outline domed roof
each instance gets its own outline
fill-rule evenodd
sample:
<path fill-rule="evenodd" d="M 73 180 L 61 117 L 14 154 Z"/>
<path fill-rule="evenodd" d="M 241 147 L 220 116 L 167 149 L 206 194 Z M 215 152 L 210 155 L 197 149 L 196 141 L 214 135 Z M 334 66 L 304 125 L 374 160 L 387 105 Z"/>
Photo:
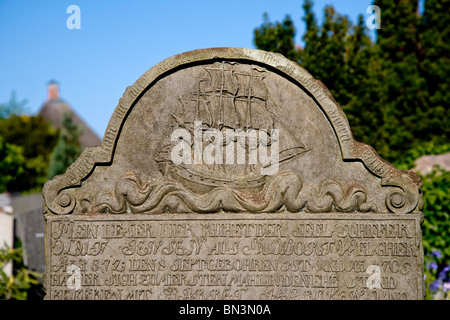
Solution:
<path fill-rule="evenodd" d="M 61 127 L 64 117 L 65 112 L 70 115 L 74 123 L 79 126 L 82 130 L 80 138 L 80 143 L 83 148 L 89 147 L 98 146 L 102 144 L 101 140 L 94 132 L 72 109 L 66 102 L 59 98 L 58 92 L 58 88 L 55 89 L 55 83 L 51 82 L 49 86 L 49 98 L 44 104 L 39 112 L 39 114 L 45 119 L 49 121 L 57 128 Z"/>

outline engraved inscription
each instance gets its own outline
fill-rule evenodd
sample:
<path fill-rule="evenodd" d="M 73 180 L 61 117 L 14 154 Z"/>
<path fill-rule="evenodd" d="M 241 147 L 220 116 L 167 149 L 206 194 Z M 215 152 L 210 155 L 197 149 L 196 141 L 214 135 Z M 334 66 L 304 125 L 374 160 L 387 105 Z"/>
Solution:
<path fill-rule="evenodd" d="M 422 285 L 413 280 L 405 282 L 404 278 L 417 279 L 421 272 L 416 262 L 421 253 L 418 229 L 419 217 L 411 215 L 381 216 L 327 214 L 327 221 L 319 214 L 272 214 L 268 215 L 235 214 L 222 216 L 162 215 L 119 216 L 74 217 L 70 220 L 55 216 L 49 217 L 47 226 L 48 242 L 46 285 L 50 299 L 133 299 L 300 299 L 418 299 L 418 287 Z"/>

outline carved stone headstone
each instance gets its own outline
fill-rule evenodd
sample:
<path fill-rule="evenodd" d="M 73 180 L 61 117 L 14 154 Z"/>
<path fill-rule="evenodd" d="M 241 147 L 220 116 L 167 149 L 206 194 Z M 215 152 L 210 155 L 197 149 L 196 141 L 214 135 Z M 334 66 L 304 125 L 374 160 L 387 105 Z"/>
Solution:
<path fill-rule="evenodd" d="M 125 91 L 108 125 L 101 147 L 87 148 L 65 174 L 48 181 L 44 188 L 46 268 L 45 283 L 48 299 L 421 299 L 423 295 L 423 253 L 421 235 L 422 210 L 421 183 L 415 172 L 398 170 L 378 156 L 373 148 L 354 140 L 347 120 L 341 108 L 324 85 L 315 79 L 303 68 L 280 55 L 257 50 L 230 48 L 216 48 L 188 52 L 169 58 L 149 70 Z"/>

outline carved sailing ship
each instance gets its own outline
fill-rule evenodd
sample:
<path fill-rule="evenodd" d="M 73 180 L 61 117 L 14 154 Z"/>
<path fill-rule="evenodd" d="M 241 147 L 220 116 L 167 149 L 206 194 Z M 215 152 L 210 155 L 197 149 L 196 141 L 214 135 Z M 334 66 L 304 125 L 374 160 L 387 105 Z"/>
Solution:
<path fill-rule="evenodd" d="M 259 148 L 259 139 L 256 145 L 249 144 L 248 140 L 230 139 L 227 135 L 227 130 L 231 129 L 235 132 L 264 131 L 267 135 L 267 143 L 266 147 L 270 149 L 272 141 L 271 129 L 279 129 L 279 153 L 278 162 L 280 163 L 297 157 L 310 149 L 292 135 L 289 131 L 271 112 L 272 103 L 268 99 L 267 89 L 264 84 L 264 69 L 254 65 L 244 71 L 233 67 L 238 63 L 228 62 L 221 62 L 205 68 L 205 74 L 199 78 L 193 91 L 180 98 L 180 106 L 178 112 L 173 115 L 173 129 L 182 128 L 188 130 L 194 137 L 194 131 L 198 130 L 205 134 L 211 129 L 215 129 L 223 135 L 223 142 L 224 150 L 229 143 L 241 144 L 247 157 L 250 153 L 250 148 Z M 173 179 L 180 182 L 191 190 L 195 190 L 199 193 L 206 193 L 217 187 L 229 187 L 240 190 L 253 191 L 261 191 L 266 182 L 266 175 L 261 174 L 262 164 L 249 164 L 247 158 L 244 164 L 227 164 L 225 160 L 220 164 L 174 164 L 171 159 L 171 150 L 174 144 L 166 141 L 155 156 L 155 160 L 159 165 L 161 173 L 168 179 Z M 239 148 L 235 145 L 233 149 L 236 154 Z M 200 127 L 194 128 L 195 124 L 201 123 Z M 194 147 L 192 143 L 191 148 L 193 157 Z"/>

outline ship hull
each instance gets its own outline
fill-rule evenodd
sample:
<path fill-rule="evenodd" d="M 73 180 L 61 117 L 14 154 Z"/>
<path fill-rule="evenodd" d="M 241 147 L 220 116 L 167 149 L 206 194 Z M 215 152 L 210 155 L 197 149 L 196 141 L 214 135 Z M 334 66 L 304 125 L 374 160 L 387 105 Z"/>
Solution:
<path fill-rule="evenodd" d="M 231 188 L 236 190 L 253 192 L 257 192 L 262 190 L 266 181 L 266 176 L 264 176 L 252 173 L 245 175 L 236 175 L 232 176 L 224 173 L 218 172 L 208 175 L 208 171 L 203 168 L 194 168 L 196 167 L 189 168 L 182 166 L 171 166 L 168 170 L 169 178 L 178 181 L 188 189 L 198 194 L 206 194 L 216 188 Z"/>

